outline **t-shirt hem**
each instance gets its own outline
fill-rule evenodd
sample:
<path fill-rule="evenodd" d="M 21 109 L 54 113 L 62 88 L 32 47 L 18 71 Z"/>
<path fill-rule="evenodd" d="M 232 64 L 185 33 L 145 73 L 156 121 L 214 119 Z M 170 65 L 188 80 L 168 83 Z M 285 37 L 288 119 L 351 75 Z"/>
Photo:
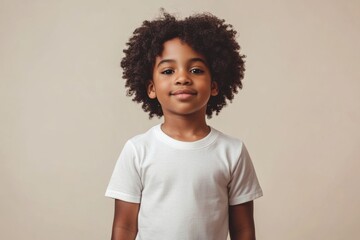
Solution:
<path fill-rule="evenodd" d="M 234 198 L 229 200 L 229 204 L 230 206 L 235 205 L 241 204 L 246 202 L 251 201 L 262 196 L 263 196 L 263 194 L 262 190 L 259 190 L 255 192 L 250 194 L 244 195 L 246 196 L 236 197 Z"/>
<path fill-rule="evenodd" d="M 124 201 L 134 203 L 139 203 L 141 202 L 141 198 L 136 196 L 131 195 L 124 193 L 119 192 L 111 190 L 106 190 L 105 195 L 107 197 L 108 197 Z"/>

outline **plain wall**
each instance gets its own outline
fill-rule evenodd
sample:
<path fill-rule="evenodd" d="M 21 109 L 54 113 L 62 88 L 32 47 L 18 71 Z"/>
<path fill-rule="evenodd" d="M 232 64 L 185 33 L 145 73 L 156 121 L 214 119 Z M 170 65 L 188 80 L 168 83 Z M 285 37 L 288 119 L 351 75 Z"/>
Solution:
<path fill-rule="evenodd" d="M 119 63 L 123 55 L 122 51 L 133 30 L 145 20 L 158 16 L 160 6 L 182 18 L 192 13 L 208 11 L 232 24 L 238 32 L 238 39 L 243 53 L 247 55 L 244 87 L 235 98 L 219 115 L 207 123 L 224 132 L 243 139 L 248 148 L 264 191 L 264 196 L 255 201 L 255 217 L 258 239 L 279 240 L 325 239 L 329 240 L 360 239 L 360 173 L 360 43 L 360 2 L 356 0 L 272 1 L 161 1 L 87 1 L 83 0 L 53 1 L 38 0 L 30 1 L 0 0 L 0 238 L 11 240 L 19 239 L 46 240 L 110 239 L 114 201 L 103 196 L 117 158 L 126 140 L 158 123 L 161 119 L 149 120 L 147 114 L 126 96 Z"/>

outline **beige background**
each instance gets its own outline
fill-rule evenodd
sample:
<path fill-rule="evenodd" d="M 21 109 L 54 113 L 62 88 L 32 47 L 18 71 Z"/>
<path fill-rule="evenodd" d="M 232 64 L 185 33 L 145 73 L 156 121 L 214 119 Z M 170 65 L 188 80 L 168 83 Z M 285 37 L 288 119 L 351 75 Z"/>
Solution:
<path fill-rule="evenodd" d="M 275 240 L 320 240 L 360 239 L 360 173 L 360 69 L 360 2 L 356 0 L 338 1 L 317 0 L 313 1 L 201 1 L 197 0 L 169 2 L 164 0 L 144 1 L 87 1 L 83 0 L 53 1 L 38 0 L 30 1 L 0 0 L 0 159 L 0 239 L 61 240 L 96 239 L 109 239 L 113 212 L 113 201 L 103 196 L 117 157 L 124 143 L 129 137 L 142 132 L 160 121 L 155 119 L 150 121 L 145 113 L 125 95 L 119 64 L 125 43 L 134 29 L 144 20 L 157 16 L 161 6 L 181 17 L 196 12 L 209 11 L 233 24 L 239 33 L 238 39 L 247 58 L 247 67 L 244 88 L 231 104 L 208 123 L 220 130 L 243 139 L 248 146 L 264 191 L 264 197 L 256 200 L 255 209 L 258 239 Z"/>

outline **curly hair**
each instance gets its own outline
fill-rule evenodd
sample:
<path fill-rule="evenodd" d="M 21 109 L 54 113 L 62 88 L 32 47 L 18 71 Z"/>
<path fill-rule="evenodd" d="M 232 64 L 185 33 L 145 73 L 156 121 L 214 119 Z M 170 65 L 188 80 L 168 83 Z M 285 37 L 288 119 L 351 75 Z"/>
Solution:
<path fill-rule="evenodd" d="M 245 55 L 239 53 L 240 47 L 235 38 L 237 33 L 230 24 L 226 24 L 224 20 L 217 17 L 209 13 L 205 13 L 192 15 L 182 20 L 178 20 L 173 15 L 163 12 L 161 17 L 151 21 L 144 21 L 142 25 L 134 31 L 132 36 L 127 43 L 127 48 L 122 51 L 126 54 L 120 63 L 123 70 L 123 77 L 126 81 L 125 86 L 127 89 L 127 96 L 133 96 L 132 100 L 138 103 L 142 103 L 142 107 L 145 112 L 149 112 L 149 119 L 154 116 L 161 117 L 163 113 L 158 100 L 149 98 L 147 91 L 147 87 L 152 77 L 155 58 L 162 54 L 164 42 L 176 38 L 180 39 L 206 58 L 210 72 L 212 80 L 217 83 L 219 92 L 217 96 L 211 96 L 207 105 L 206 114 L 208 118 L 212 117 L 213 111 L 217 115 L 224 106 L 227 105 L 226 99 L 231 102 L 238 90 L 242 88 L 242 81 L 245 69 L 244 62 Z"/>

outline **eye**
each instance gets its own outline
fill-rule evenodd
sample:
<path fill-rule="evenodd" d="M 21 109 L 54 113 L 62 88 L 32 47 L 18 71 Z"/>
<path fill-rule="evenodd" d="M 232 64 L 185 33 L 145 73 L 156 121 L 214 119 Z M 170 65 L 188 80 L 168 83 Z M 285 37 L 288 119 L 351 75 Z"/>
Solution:
<path fill-rule="evenodd" d="M 161 74 L 168 75 L 169 75 L 173 73 L 175 72 L 171 69 L 167 69 L 163 71 L 162 70 Z"/>
<path fill-rule="evenodd" d="M 204 70 L 203 70 L 199 68 L 194 68 L 190 70 L 191 73 L 196 74 L 200 74 L 204 73 Z"/>

